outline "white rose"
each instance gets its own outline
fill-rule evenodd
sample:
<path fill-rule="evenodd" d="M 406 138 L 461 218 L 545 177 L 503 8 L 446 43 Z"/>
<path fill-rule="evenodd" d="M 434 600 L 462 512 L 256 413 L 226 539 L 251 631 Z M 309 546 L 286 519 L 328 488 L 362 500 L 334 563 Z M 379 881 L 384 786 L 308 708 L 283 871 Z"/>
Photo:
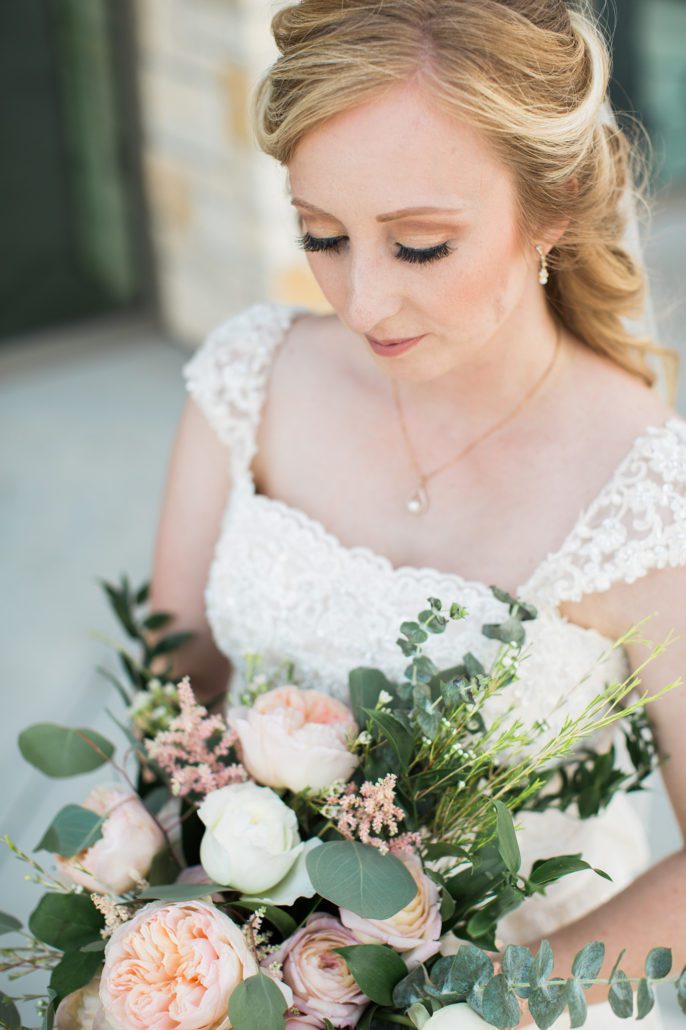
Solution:
<path fill-rule="evenodd" d="M 197 812 L 207 828 L 201 842 L 200 859 L 203 867 L 214 882 L 233 887 L 246 894 L 257 894 L 268 890 L 284 878 L 303 849 L 295 814 L 271 789 L 248 782 L 226 786 L 208 794 Z"/>
<path fill-rule="evenodd" d="M 478 1030 L 482 1028 L 491 1026 L 465 1003 L 456 1003 L 443 1008 L 430 1017 L 421 1030 Z"/>

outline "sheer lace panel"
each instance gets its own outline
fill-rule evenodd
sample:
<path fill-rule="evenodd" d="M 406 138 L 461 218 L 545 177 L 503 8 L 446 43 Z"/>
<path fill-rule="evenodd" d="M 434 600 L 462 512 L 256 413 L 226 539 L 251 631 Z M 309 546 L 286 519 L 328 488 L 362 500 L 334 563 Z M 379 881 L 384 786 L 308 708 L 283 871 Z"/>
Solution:
<path fill-rule="evenodd" d="M 187 388 L 222 441 L 229 447 L 232 468 L 235 473 L 249 465 L 254 455 L 256 434 L 273 352 L 282 341 L 294 317 L 309 310 L 295 306 L 259 303 L 237 314 L 214 328 L 182 369 Z"/>
<path fill-rule="evenodd" d="M 631 583 L 652 569 L 686 565 L 686 420 L 674 415 L 664 425 L 648 427 L 634 442 L 629 452 L 598 496 L 580 516 L 574 529 L 558 552 L 550 556 L 539 567 L 527 585 L 529 591 L 542 603 L 557 604 L 565 600 L 578 601 L 585 594 L 603 591 L 618 582 Z"/>

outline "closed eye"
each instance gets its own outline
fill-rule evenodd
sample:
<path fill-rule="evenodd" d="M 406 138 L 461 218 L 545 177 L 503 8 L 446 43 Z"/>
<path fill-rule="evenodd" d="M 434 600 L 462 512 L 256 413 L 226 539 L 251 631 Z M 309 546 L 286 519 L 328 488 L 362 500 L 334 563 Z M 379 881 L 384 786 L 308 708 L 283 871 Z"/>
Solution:
<path fill-rule="evenodd" d="M 433 247 L 421 249 L 410 248 L 396 242 L 398 250 L 395 256 L 399 259 L 409 263 L 422 264 L 431 262 L 448 256 L 455 249 L 445 242 Z M 314 236 L 307 232 L 296 238 L 297 245 L 302 249 L 309 252 L 316 252 L 339 253 L 341 244 L 347 240 L 347 236 L 327 237 L 323 238 Z"/>

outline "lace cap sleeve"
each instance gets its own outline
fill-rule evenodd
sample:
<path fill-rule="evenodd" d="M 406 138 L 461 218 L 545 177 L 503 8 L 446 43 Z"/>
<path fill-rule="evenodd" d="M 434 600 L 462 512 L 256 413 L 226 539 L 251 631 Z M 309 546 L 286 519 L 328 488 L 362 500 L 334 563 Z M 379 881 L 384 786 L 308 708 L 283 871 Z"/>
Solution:
<path fill-rule="evenodd" d="M 686 565 L 686 420 L 674 415 L 664 425 L 648 427 L 638 438 L 610 481 L 579 518 L 575 527 L 560 551 L 539 569 L 538 582 L 532 584 L 540 600 L 555 604 L 566 600 L 577 601 L 585 594 L 604 591 L 619 582 L 631 583 L 653 569 Z"/>
<path fill-rule="evenodd" d="M 230 448 L 232 465 L 236 470 L 250 463 L 254 452 L 256 431 L 264 398 L 270 362 L 274 352 L 284 337 L 295 315 L 303 309 L 281 304 L 258 303 L 231 317 L 214 328 L 182 368 L 187 390 L 199 406 L 223 443 Z"/>

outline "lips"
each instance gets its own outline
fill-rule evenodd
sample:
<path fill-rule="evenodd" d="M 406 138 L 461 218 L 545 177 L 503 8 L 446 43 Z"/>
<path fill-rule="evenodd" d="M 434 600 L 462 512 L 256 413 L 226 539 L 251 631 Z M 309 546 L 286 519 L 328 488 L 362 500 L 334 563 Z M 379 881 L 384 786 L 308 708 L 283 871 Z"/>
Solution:
<path fill-rule="evenodd" d="M 416 336 L 406 338 L 384 339 L 380 339 L 369 336 L 367 338 L 370 343 L 374 343 L 380 346 L 391 346 L 409 342 L 419 338 Z"/>
<path fill-rule="evenodd" d="M 424 339 L 424 335 L 412 338 L 403 338 L 402 340 L 386 341 L 379 341 L 372 337 L 366 336 L 372 350 L 377 354 L 384 357 L 389 357 L 402 354 L 410 348 L 417 345 L 420 341 Z"/>

